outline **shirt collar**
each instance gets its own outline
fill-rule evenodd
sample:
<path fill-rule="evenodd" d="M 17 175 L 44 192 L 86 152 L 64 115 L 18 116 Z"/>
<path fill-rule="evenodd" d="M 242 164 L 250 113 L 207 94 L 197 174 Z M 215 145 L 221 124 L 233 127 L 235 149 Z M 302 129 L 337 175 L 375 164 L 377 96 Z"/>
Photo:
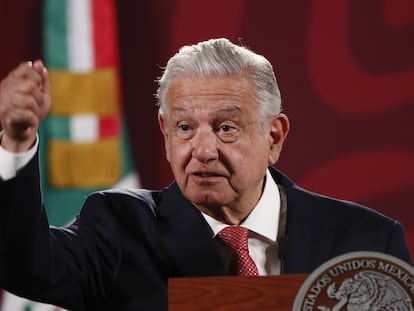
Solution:
<path fill-rule="evenodd" d="M 245 220 L 239 225 L 247 228 L 252 231 L 273 241 L 276 242 L 279 222 L 280 198 L 279 190 L 269 170 L 267 170 L 265 184 L 263 194 L 254 208 Z M 217 220 L 204 213 L 202 214 L 211 228 L 214 236 L 228 225 Z"/>

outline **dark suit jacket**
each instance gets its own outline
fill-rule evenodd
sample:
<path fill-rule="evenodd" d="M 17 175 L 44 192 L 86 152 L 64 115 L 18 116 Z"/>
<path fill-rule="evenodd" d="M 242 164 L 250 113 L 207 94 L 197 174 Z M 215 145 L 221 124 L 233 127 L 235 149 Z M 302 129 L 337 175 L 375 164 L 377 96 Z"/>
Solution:
<path fill-rule="evenodd" d="M 92 194 L 86 201 L 79 217 L 71 226 L 64 228 L 49 228 L 45 211 L 42 206 L 37 156 L 12 179 L 0 184 L 1 210 L 0 229 L 0 286 L 12 292 L 33 299 L 60 305 L 71 310 L 167 310 L 167 281 L 170 277 L 213 276 L 227 275 L 226 269 L 215 244 L 209 227 L 200 213 L 181 193 L 176 182 L 161 191 L 138 190 L 124 191 L 105 191 Z M 285 264 L 285 273 L 309 273 L 330 258 L 350 251 L 365 250 L 384 252 L 410 261 L 402 227 L 398 222 L 356 204 L 336 200 L 311 193 L 300 188 L 279 172 L 271 167 L 271 172 L 276 182 L 284 188 L 287 200 L 287 218 L 286 235 L 288 239 Z"/>

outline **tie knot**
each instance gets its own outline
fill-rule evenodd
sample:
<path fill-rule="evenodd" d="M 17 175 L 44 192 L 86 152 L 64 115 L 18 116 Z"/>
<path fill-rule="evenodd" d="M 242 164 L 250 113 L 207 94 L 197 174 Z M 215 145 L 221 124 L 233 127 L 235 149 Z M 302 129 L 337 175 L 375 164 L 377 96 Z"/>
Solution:
<path fill-rule="evenodd" d="M 258 270 L 252 258 L 250 257 L 248 247 L 248 234 L 249 230 L 246 228 L 238 226 L 228 226 L 219 232 L 218 235 L 223 242 L 230 248 L 234 254 L 230 268 L 229 272 L 233 275 L 258 275 Z"/>
<path fill-rule="evenodd" d="M 248 229 L 243 227 L 237 226 L 228 226 L 219 232 L 218 234 L 221 240 L 233 250 L 233 251 L 237 253 L 243 250 L 247 250 L 248 248 Z"/>

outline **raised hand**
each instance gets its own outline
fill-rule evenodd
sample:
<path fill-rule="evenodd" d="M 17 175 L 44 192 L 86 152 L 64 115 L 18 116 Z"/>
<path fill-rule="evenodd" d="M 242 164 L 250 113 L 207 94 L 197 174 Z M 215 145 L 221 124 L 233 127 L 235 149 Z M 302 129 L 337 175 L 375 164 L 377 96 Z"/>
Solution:
<path fill-rule="evenodd" d="M 33 62 L 28 62 L 20 64 L 17 68 L 10 72 L 7 77 L 2 80 L 0 84 L 0 121 L 2 125 L 3 131 L 1 146 L 6 149 L 13 152 L 22 152 L 27 150 L 32 146 L 35 141 L 37 131 L 41 122 L 46 116 L 49 110 L 51 102 L 50 89 L 50 84 L 46 68 L 40 60 Z"/>

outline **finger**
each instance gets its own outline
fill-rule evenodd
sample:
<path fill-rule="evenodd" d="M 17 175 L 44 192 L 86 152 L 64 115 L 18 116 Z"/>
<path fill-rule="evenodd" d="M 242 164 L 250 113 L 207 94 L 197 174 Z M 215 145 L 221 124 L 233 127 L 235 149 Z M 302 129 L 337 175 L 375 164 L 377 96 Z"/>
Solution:
<path fill-rule="evenodd" d="M 33 70 L 33 64 L 31 61 L 27 61 L 20 64 L 15 69 L 10 72 L 10 75 L 16 78 L 22 79 L 27 73 L 28 72 Z"/>
<path fill-rule="evenodd" d="M 21 94 L 17 93 L 10 101 L 8 110 L 18 109 L 23 110 L 27 110 L 31 111 L 36 115 L 40 116 L 41 112 L 40 103 L 42 100 L 42 96 L 38 90 L 37 92 L 37 97 L 32 95 Z"/>
<path fill-rule="evenodd" d="M 31 95 L 37 92 L 37 93 L 41 93 L 41 87 L 32 79 L 23 79 L 25 80 L 20 80 L 18 81 L 14 80 L 8 81 L 9 89 L 13 91 L 14 92 L 24 94 Z"/>
<path fill-rule="evenodd" d="M 49 75 L 48 71 L 46 67 L 43 67 L 42 75 L 43 79 L 43 87 L 42 91 L 50 96 L 51 88 L 50 82 Z"/>
<path fill-rule="evenodd" d="M 34 62 L 33 67 L 38 73 L 42 78 L 42 92 L 45 93 L 50 93 L 50 84 L 48 71 L 46 67 L 41 60 L 38 60 Z"/>
<path fill-rule="evenodd" d="M 37 65 L 35 69 L 33 62 L 27 62 L 20 64 L 11 74 L 13 79 L 24 80 L 30 80 L 35 82 L 38 87 L 42 86 L 43 82 L 43 77 L 41 73 L 38 70 L 39 65 Z"/>
<path fill-rule="evenodd" d="M 43 84 L 43 75 L 39 74 L 30 62 L 26 62 L 21 64 L 14 70 L 1 82 L 1 86 L 4 93 L 8 94 L 12 94 L 15 92 L 28 93 L 26 94 L 32 93 L 41 88 Z"/>
<path fill-rule="evenodd" d="M 51 87 L 48 70 L 45 66 L 41 66 L 42 71 L 43 83 L 41 90 L 42 99 L 40 102 L 41 115 L 41 119 L 43 119 L 47 114 L 48 113 L 51 106 Z"/>
<path fill-rule="evenodd" d="M 43 106 L 44 96 L 42 89 L 42 87 L 37 86 L 34 81 L 30 80 L 23 80 L 17 87 L 15 96 L 17 97 L 19 95 L 26 99 L 30 100 L 30 98 L 34 99 L 36 103 L 39 106 Z"/>
<path fill-rule="evenodd" d="M 45 114 L 40 112 L 41 108 L 44 104 L 45 99 L 41 90 L 33 81 L 29 80 L 23 80 L 18 83 L 13 83 L 13 81 L 7 81 L 2 87 L 2 96 L 3 102 L 2 106 L 3 110 L 17 109 L 18 108 L 23 109 L 27 109 L 31 110 L 36 114 L 41 115 Z"/>
<path fill-rule="evenodd" d="M 36 60 L 33 64 L 33 68 L 37 71 L 40 76 L 41 74 L 42 80 L 42 85 L 41 90 L 44 96 L 49 96 L 50 94 L 50 90 L 51 90 L 49 78 L 48 71 L 46 67 L 41 60 Z"/>
<path fill-rule="evenodd" d="M 35 60 L 32 64 L 32 66 L 38 73 L 42 75 L 43 70 L 44 72 L 45 66 L 41 60 Z"/>
<path fill-rule="evenodd" d="M 38 73 L 42 78 L 43 82 L 42 81 L 42 85 L 44 85 L 48 82 L 48 72 L 46 67 L 41 60 L 37 60 L 33 63 L 33 67 Z M 48 85 L 47 88 L 50 89 L 50 85 Z"/>

